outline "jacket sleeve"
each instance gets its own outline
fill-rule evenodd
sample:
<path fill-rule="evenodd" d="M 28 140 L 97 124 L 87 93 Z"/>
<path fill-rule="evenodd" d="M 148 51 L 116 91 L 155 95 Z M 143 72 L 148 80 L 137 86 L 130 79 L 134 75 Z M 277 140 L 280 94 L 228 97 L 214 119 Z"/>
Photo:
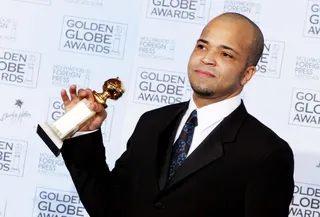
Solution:
<path fill-rule="evenodd" d="M 293 196 L 294 184 L 294 180 L 293 176 L 294 170 L 294 160 L 292 150 L 287 144 L 283 144 L 281 147 L 274 150 L 265 157 L 255 171 L 246 187 L 246 198 L 245 207 L 246 217 L 288 217 L 290 204 Z"/>
<path fill-rule="evenodd" d="M 127 166 L 130 162 L 130 151 L 131 139 L 128 140 L 127 149 L 117 161 L 113 170 L 111 172 L 106 163 L 105 150 L 100 128 L 98 131 L 88 134 L 65 140 L 61 152 L 67 168 L 73 181 L 82 203 L 90 216 L 91 217 L 107 217 L 112 215 L 110 214 L 121 210 L 119 204 L 125 203 L 128 198 L 127 196 L 132 189 L 132 183 L 130 180 L 129 169 Z"/>

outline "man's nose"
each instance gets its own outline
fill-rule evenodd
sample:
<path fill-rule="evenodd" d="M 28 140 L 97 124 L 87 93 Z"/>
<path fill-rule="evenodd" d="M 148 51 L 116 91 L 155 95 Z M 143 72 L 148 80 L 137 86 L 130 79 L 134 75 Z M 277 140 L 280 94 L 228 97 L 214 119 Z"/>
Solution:
<path fill-rule="evenodd" d="M 206 52 L 206 54 L 204 54 L 204 55 L 200 60 L 202 64 L 215 66 L 217 65 L 215 56 L 214 52 Z"/>

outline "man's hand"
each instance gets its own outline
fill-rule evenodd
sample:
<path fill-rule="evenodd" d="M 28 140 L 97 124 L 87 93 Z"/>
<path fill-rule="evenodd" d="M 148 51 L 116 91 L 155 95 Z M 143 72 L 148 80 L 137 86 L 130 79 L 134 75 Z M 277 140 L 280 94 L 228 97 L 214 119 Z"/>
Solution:
<path fill-rule="evenodd" d="M 67 91 L 63 89 L 61 92 L 61 97 L 63 101 L 65 109 L 65 112 L 67 112 L 80 101 L 85 98 L 89 101 L 91 105 L 91 109 L 97 113 L 79 130 L 79 132 L 96 130 L 97 129 L 101 126 L 104 120 L 106 119 L 107 115 L 106 111 L 102 105 L 96 102 L 95 102 L 92 90 L 88 89 L 84 90 L 85 89 L 79 89 L 77 94 L 77 90 L 76 85 L 71 85 L 69 89 L 69 91 L 71 99 L 70 100 L 68 94 L 67 96 Z"/>

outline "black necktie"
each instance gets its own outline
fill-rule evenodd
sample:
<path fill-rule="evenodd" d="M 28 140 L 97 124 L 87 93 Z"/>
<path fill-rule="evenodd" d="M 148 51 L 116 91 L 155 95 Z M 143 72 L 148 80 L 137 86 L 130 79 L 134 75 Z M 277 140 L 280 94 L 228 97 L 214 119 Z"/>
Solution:
<path fill-rule="evenodd" d="M 197 112 L 195 109 L 190 115 L 183 128 L 180 134 L 180 135 L 174 144 L 171 156 L 169 172 L 168 178 L 168 182 L 171 179 L 176 171 L 182 164 L 187 157 L 188 152 L 192 142 L 195 127 L 198 125 L 197 116 Z"/>

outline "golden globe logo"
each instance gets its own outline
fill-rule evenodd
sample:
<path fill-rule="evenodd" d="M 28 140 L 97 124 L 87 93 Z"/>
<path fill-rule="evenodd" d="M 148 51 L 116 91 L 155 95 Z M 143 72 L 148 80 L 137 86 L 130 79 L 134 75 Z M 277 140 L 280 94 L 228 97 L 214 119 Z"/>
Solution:
<path fill-rule="evenodd" d="M 320 186 L 315 185 L 296 182 L 294 188 L 294 193 L 293 198 L 290 205 L 289 213 L 289 217 L 310 217 L 319 217 L 320 215 Z"/>
<path fill-rule="evenodd" d="M 23 176 L 24 167 L 27 148 L 27 142 L 4 138 L 0 138 L 0 174 L 6 175 L 19 176 Z"/>
<path fill-rule="evenodd" d="M 65 51 L 74 52 L 83 54 L 94 55 L 112 58 L 122 59 L 124 54 L 125 43 L 127 28 L 127 24 L 116 23 L 112 22 L 96 20 L 89 19 L 69 16 L 65 16 L 64 18 L 60 42 L 60 50 Z"/>
<path fill-rule="evenodd" d="M 86 211 L 82 204 L 78 195 L 74 192 L 69 192 L 51 189 L 37 188 L 36 192 L 36 196 L 34 206 L 33 217 L 45 217 L 49 216 L 60 217 L 82 217 L 87 216 Z"/>
<path fill-rule="evenodd" d="M 185 88 L 188 82 L 186 73 L 182 73 L 167 71 L 158 70 L 154 69 L 138 68 L 136 84 L 134 98 L 134 102 L 139 103 L 155 105 L 157 106 L 166 105 L 182 102 L 184 98 L 185 92 Z"/>
<path fill-rule="evenodd" d="M 307 10 L 305 21 L 304 30 L 304 36 L 308 37 L 312 37 L 319 38 L 320 36 L 320 3 L 319 1 L 311 0 L 312 1 L 308 1 Z"/>
<path fill-rule="evenodd" d="M 281 73 L 282 61 L 284 52 L 285 44 L 284 42 L 278 41 L 266 40 L 264 46 L 263 54 L 262 55 L 258 63 L 257 68 L 257 73 L 256 73 L 258 76 L 274 78 L 279 78 Z"/>
<path fill-rule="evenodd" d="M 292 98 L 290 114 L 289 119 L 289 124 L 304 126 L 309 127 L 320 127 L 320 91 L 314 90 L 310 90 L 294 88 Z"/>
<path fill-rule="evenodd" d="M 147 14 L 147 18 L 159 19 L 173 21 L 177 21 L 193 23 L 200 24 L 206 24 L 209 15 L 210 9 L 211 0 L 149 0 L 148 3 Z"/>
<path fill-rule="evenodd" d="M 18 86 L 26 87 L 35 88 L 37 84 L 41 55 L 37 53 L 15 50 L 4 48 L 0 48 L 0 83 Z"/>

